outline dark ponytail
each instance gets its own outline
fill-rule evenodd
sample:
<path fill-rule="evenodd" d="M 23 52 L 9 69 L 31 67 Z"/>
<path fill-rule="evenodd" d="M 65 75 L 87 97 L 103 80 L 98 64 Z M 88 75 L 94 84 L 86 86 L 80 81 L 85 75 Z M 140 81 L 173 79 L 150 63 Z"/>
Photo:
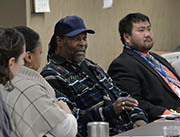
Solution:
<path fill-rule="evenodd" d="M 49 60 L 55 53 L 55 51 L 57 47 L 56 39 L 55 35 L 53 35 L 48 46 L 48 50 L 47 61 L 49 61 Z"/>

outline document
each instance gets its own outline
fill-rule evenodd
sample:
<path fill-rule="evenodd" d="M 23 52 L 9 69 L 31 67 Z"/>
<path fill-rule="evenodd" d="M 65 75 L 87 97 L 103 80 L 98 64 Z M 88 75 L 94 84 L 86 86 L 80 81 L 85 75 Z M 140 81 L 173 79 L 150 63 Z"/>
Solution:
<path fill-rule="evenodd" d="M 34 12 L 36 13 L 49 12 L 50 12 L 49 0 L 34 0 Z"/>
<path fill-rule="evenodd" d="M 104 0 L 104 4 L 103 8 L 112 8 L 113 0 Z"/>

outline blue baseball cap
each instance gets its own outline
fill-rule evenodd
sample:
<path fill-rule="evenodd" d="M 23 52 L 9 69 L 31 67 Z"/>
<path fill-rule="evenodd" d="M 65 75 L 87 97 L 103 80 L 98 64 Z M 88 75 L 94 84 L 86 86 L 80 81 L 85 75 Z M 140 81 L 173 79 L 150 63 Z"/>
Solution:
<path fill-rule="evenodd" d="M 54 36 L 65 37 L 72 37 L 77 35 L 83 32 L 88 32 L 86 33 L 94 34 L 95 32 L 94 30 L 88 29 L 86 27 L 82 19 L 83 18 L 81 18 L 78 16 L 66 16 L 66 17 L 59 20 L 56 24 L 54 30 Z"/>

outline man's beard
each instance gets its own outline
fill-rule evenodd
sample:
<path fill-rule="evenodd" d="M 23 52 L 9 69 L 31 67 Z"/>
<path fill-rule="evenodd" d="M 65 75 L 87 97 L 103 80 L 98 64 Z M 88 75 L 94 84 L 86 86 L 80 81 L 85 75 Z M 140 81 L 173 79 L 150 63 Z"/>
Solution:
<path fill-rule="evenodd" d="M 149 51 L 153 46 L 154 42 L 151 43 L 153 44 L 147 45 L 144 44 L 143 46 L 136 45 L 138 44 L 133 42 L 132 44 L 133 44 L 132 48 L 133 48 L 140 51 L 145 53 Z"/>
<path fill-rule="evenodd" d="M 74 63 L 78 64 L 82 63 L 85 59 L 86 49 L 85 47 L 82 47 L 77 50 L 79 51 L 80 50 L 84 51 L 84 56 L 83 54 L 81 58 L 74 57 L 73 60 L 72 58 L 73 62 L 76 62 Z"/>
<path fill-rule="evenodd" d="M 81 64 L 85 59 L 85 57 L 84 57 L 80 59 L 74 58 L 72 59 L 75 64 Z"/>

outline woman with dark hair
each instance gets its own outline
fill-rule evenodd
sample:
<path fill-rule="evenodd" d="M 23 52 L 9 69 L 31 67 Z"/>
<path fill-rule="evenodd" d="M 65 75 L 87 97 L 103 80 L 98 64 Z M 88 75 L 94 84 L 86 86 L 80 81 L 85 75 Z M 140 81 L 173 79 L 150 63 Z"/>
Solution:
<path fill-rule="evenodd" d="M 42 137 L 46 136 L 55 137 L 75 137 L 77 132 L 77 123 L 75 118 L 72 114 L 67 104 L 62 101 L 58 101 L 55 97 L 55 92 L 42 76 L 37 72 L 40 66 L 41 56 L 42 50 L 42 46 L 39 34 L 30 28 L 23 26 L 14 27 L 23 34 L 26 42 L 26 49 L 25 64 L 21 69 L 19 73 L 12 81 L 15 87 L 12 93 L 5 93 L 5 101 L 8 105 L 8 109 L 12 120 L 12 124 L 14 128 L 13 131 L 13 137 Z"/>
<path fill-rule="evenodd" d="M 23 34 L 26 44 L 26 54 L 25 63 L 24 65 L 29 68 L 33 69 L 37 71 L 39 69 L 41 61 L 42 45 L 41 40 L 39 34 L 30 28 L 29 27 L 21 26 L 16 26 L 15 29 L 16 29 Z"/>
<path fill-rule="evenodd" d="M 12 128 L 9 115 L 5 104 L 2 98 L 2 94 L 9 91 L 10 92 L 13 88 L 14 87 L 11 83 L 12 78 L 19 72 L 20 68 L 24 63 L 25 51 L 25 42 L 23 37 L 21 33 L 20 34 L 17 30 L 10 28 L 0 28 L 0 137 L 10 137 L 11 135 Z"/>

